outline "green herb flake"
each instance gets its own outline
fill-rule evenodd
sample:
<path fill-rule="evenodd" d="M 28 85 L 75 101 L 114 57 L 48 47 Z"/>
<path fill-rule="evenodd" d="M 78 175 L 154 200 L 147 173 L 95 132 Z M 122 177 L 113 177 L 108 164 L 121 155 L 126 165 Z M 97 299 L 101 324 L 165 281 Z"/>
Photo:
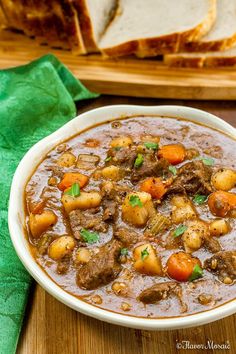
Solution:
<path fill-rule="evenodd" d="M 112 158 L 113 157 L 109 156 L 105 159 L 105 162 L 109 162 Z"/>
<path fill-rule="evenodd" d="M 173 235 L 174 238 L 181 236 L 187 229 L 187 226 L 183 225 L 179 225 L 174 232 Z"/>
<path fill-rule="evenodd" d="M 203 277 L 203 269 L 197 264 L 196 264 L 193 269 L 193 271 L 191 275 L 188 280 L 191 281 L 193 281 L 199 278 Z"/>
<path fill-rule="evenodd" d="M 169 167 L 169 171 L 175 176 L 177 175 L 177 170 L 174 166 L 170 165 Z"/>
<path fill-rule="evenodd" d="M 203 163 L 208 166 L 213 166 L 214 164 L 214 159 L 213 158 L 201 157 L 200 160 L 202 160 Z"/>
<path fill-rule="evenodd" d="M 121 150 L 122 147 L 118 146 L 117 146 L 113 148 L 115 149 L 113 150 L 117 151 Z"/>
<path fill-rule="evenodd" d="M 142 207 L 143 205 L 143 204 L 140 199 L 137 195 L 131 195 L 129 199 L 129 204 L 133 207 L 137 207 L 135 206 Z"/>
<path fill-rule="evenodd" d="M 141 258 L 143 262 L 149 255 L 149 251 L 148 253 L 147 247 L 142 251 L 141 252 Z"/>
<path fill-rule="evenodd" d="M 134 167 L 135 167 L 137 168 L 142 166 L 144 160 L 143 155 L 139 153 L 136 158 L 134 163 Z"/>
<path fill-rule="evenodd" d="M 159 146 L 157 143 L 151 142 L 145 142 L 144 145 L 147 149 L 156 150 L 160 147 Z"/>
<path fill-rule="evenodd" d="M 120 254 L 123 256 L 127 256 L 128 254 L 128 249 L 127 248 L 123 248 L 120 250 Z"/>
<path fill-rule="evenodd" d="M 64 193 L 73 197 L 78 197 L 80 194 L 80 185 L 77 183 L 75 183 Z"/>
<path fill-rule="evenodd" d="M 206 195 L 200 195 L 196 194 L 193 199 L 193 202 L 196 204 L 200 205 L 204 203 L 208 198 Z"/>
<path fill-rule="evenodd" d="M 80 230 L 80 234 L 84 241 L 90 244 L 97 242 L 99 239 L 99 234 L 95 232 L 91 232 L 83 228 Z"/>

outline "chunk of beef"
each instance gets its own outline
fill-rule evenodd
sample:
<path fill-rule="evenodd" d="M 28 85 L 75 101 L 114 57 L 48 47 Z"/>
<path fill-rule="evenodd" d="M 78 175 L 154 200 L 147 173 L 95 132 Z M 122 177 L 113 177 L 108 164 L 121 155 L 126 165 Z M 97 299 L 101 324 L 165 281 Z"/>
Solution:
<path fill-rule="evenodd" d="M 216 254 L 204 262 L 204 267 L 208 270 L 217 275 L 220 280 L 226 283 L 230 283 L 231 280 L 233 282 L 236 278 L 236 251 L 223 251 Z"/>
<path fill-rule="evenodd" d="M 209 235 L 204 237 L 204 245 L 210 252 L 215 253 L 220 252 L 222 249 L 220 243 L 217 239 Z"/>
<path fill-rule="evenodd" d="M 117 277 L 121 270 L 121 266 L 118 261 L 121 245 L 117 240 L 113 240 L 108 243 L 100 248 L 98 253 L 90 259 L 88 263 L 84 264 L 78 271 L 77 278 L 77 282 L 80 287 L 89 290 L 95 289 L 102 285 L 106 285 Z"/>
<path fill-rule="evenodd" d="M 109 150 L 109 151 L 108 155 L 112 157 L 112 164 L 116 165 L 120 165 L 125 168 L 131 169 L 133 167 L 137 154 L 135 150 L 134 149 L 126 148 L 122 148 L 119 150 L 113 149 Z"/>
<path fill-rule="evenodd" d="M 125 197 L 127 193 L 131 192 L 131 190 L 129 187 L 125 186 L 121 186 L 111 181 L 105 181 L 101 184 L 100 188 L 103 199 L 112 200 L 113 200 L 119 203 Z"/>
<path fill-rule="evenodd" d="M 178 283 L 174 282 L 165 282 L 161 283 L 157 283 L 141 292 L 141 293 L 137 299 L 146 304 L 152 304 L 160 301 L 167 298 L 168 297 L 172 294 L 174 294 L 179 299 L 181 306 L 182 312 L 188 311 L 187 310 L 187 306 L 184 302 L 182 298 L 182 289 L 180 285 Z"/>
<path fill-rule="evenodd" d="M 143 240 L 144 240 L 144 236 L 137 233 L 134 231 L 132 231 L 127 228 L 121 228 L 117 230 L 116 230 L 114 234 L 114 237 L 121 241 L 124 246 L 127 247 Z"/>
<path fill-rule="evenodd" d="M 103 217 L 102 217 L 104 221 L 114 221 L 116 219 L 117 213 L 117 205 L 115 201 L 111 200 L 107 200 L 106 198 L 103 202 L 103 206 L 104 210 Z"/>
<path fill-rule="evenodd" d="M 178 171 L 177 177 L 169 188 L 168 193 L 176 193 L 199 194 L 208 195 L 213 192 L 213 189 L 210 182 L 212 173 L 212 167 L 206 166 L 202 161 L 198 160 L 187 163 L 181 167 Z"/>
<path fill-rule="evenodd" d="M 64 174 L 63 168 L 57 165 L 53 165 L 53 166 L 46 167 L 47 172 L 48 171 L 52 171 L 52 176 L 58 177 L 59 179 L 63 179 L 62 178 Z"/>
<path fill-rule="evenodd" d="M 152 176 L 154 177 L 158 177 L 158 176 L 167 178 L 170 174 L 169 167 L 169 162 L 165 159 L 156 160 L 155 158 L 151 158 L 147 155 L 146 154 L 143 164 L 138 168 L 134 168 L 131 175 L 131 179 L 132 183 L 136 183 L 137 182 L 141 179 Z"/>
<path fill-rule="evenodd" d="M 108 228 L 108 225 L 102 220 L 102 216 L 98 211 L 97 209 L 90 209 L 85 211 L 77 210 L 74 210 L 69 213 L 70 227 L 71 225 L 72 232 L 75 238 L 83 242 L 82 237 L 81 239 L 80 231 L 82 228 L 89 229 L 93 229 L 94 231 L 101 232 L 107 232 Z"/>

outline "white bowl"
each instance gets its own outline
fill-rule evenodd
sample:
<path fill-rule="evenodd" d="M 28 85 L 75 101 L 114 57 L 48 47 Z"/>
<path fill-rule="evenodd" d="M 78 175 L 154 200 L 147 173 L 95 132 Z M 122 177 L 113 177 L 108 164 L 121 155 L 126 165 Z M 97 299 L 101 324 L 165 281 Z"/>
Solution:
<path fill-rule="evenodd" d="M 82 301 L 66 292 L 52 281 L 40 267 L 36 263 L 29 250 L 27 241 L 25 237 L 24 222 L 24 189 L 29 177 L 43 157 L 56 145 L 79 132 L 96 124 L 105 122 L 109 120 L 116 120 L 122 117 L 133 115 L 155 115 L 188 119 L 192 121 L 199 122 L 222 131 L 236 138 L 236 129 L 227 123 L 213 115 L 203 111 L 187 107 L 179 106 L 149 106 L 115 105 L 95 109 L 80 115 L 66 124 L 61 128 L 36 144 L 28 151 L 18 166 L 13 179 L 11 188 L 9 206 L 8 219 L 11 238 L 16 251 L 23 264 L 36 281 L 48 292 L 60 301 L 72 308 L 82 313 L 107 322 L 119 325 L 136 328 L 150 330 L 157 330 L 185 328 L 205 324 L 223 318 L 236 312 L 236 299 L 211 310 L 183 317 L 163 318 L 158 319 L 140 318 L 116 313 L 101 309 Z"/>

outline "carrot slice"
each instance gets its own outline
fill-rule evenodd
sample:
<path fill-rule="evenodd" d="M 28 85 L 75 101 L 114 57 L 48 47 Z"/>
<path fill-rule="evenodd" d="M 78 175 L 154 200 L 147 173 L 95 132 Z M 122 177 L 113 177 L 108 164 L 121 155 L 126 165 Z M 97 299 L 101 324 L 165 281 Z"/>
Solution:
<path fill-rule="evenodd" d="M 161 147 L 158 151 L 158 157 L 166 159 L 167 161 L 173 165 L 175 165 L 184 161 L 186 153 L 186 151 L 183 145 L 179 144 L 174 144 L 170 145 L 165 145 Z"/>
<path fill-rule="evenodd" d="M 191 255 L 184 252 L 177 252 L 179 253 L 172 254 L 169 258 L 167 262 L 167 272 L 168 274 L 171 278 L 181 282 L 188 281 L 193 272 L 194 267 L 198 264 L 199 265 L 201 265 L 199 259 L 191 257 Z"/>
<path fill-rule="evenodd" d="M 149 193 L 153 198 L 157 199 L 161 199 L 166 192 L 167 190 L 166 185 L 162 182 L 161 178 L 160 178 L 150 177 L 152 178 L 148 178 L 141 183 L 140 185 L 140 189 L 141 191 Z"/>
<path fill-rule="evenodd" d="M 236 194 L 224 191 L 216 191 L 211 194 L 208 199 L 208 204 L 209 208 L 212 213 L 213 214 L 220 217 L 223 217 L 227 215 L 230 210 L 236 209 Z"/>
<path fill-rule="evenodd" d="M 69 172 L 64 174 L 63 178 L 59 184 L 58 183 L 58 188 L 63 191 L 66 189 L 71 187 L 74 183 L 78 183 L 82 189 L 88 182 L 88 178 L 89 179 L 87 176 L 80 173 L 72 173 Z"/>

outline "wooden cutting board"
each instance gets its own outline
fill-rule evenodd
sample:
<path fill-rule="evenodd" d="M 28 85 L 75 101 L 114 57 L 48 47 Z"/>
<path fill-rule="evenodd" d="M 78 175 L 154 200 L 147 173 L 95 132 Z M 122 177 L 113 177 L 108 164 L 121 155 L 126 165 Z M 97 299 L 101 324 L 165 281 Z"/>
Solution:
<path fill-rule="evenodd" d="M 0 69 L 24 64 L 45 54 L 49 53 L 53 53 L 90 89 L 97 92 L 111 95 L 145 97 L 187 99 L 236 100 L 236 68 L 228 68 L 214 69 L 210 68 L 196 69 L 183 69 L 169 68 L 164 66 L 162 62 L 155 59 L 138 59 L 134 58 L 104 59 L 101 55 L 77 56 L 68 51 L 52 49 L 47 46 L 40 45 L 33 39 L 27 38 L 25 35 L 8 31 L 2 31 L 0 34 Z"/>

